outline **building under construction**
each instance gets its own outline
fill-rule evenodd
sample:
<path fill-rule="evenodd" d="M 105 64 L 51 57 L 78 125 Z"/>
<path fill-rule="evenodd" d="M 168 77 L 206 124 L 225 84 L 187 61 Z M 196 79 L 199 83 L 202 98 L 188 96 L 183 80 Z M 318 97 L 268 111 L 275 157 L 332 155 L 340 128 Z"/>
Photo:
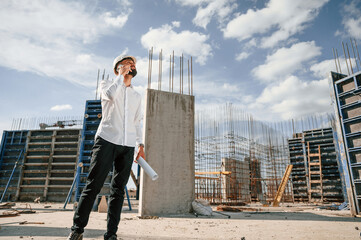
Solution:
<path fill-rule="evenodd" d="M 285 202 L 325 203 L 350 201 L 350 192 L 358 194 L 358 187 L 351 191 L 346 178 L 352 178 L 355 185 L 359 184 L 357 159 L 359 148 L 358 135 L 360 131 L 358 103 L 360 74 L 346 75 L 333 73 L 332 80 L 335 91 L 334 96 L 336 104 L 336 119 L 331 115 L 314 115 L 302 119 L 271 123 L 259 121 L 232 104 L 197 111 L 194 117 L 194 129 L 195 197 L 209 200 L 212 204 L 223 204 L 238 205 L 254 202 L 269 204 L 279 197 Z M 30 200 L 36 197 L 41 197 L 45 200 L 58 201 L 77 201 L 84 186 L 89 169 L 93 139 L 101 118 L 101 109 L 100 100 L 89 100 L 86 104 L 84 116 L 74 122 L 67 119 L 52 124 L 47 121 L 14 121 L 12 131 L 4 131 L 0 151 L 0 186 L 3 200 Z M 174 54 L 170 56 L 169 91 L 174 93 Z M 193 95 L 192 65 L 188 62 L 188 95 Z M 179 94 L 187 93 L 183 88 L 183 57 L 180 57 L 180 75 Z M 162 91 L 162 52 L 160 52 L 158 90 Z M 152 87 L 151 76 L 153 50 L 149 56 L 148 89 Z M 23 129 L 35 122 L 42 129 Z M 107 195 L 109 190 L 107 181 L 101 193 Z M 138 188 L 139 180 L 133 174 L 132 178 Z M 350 157 L 356 158 L 353 162 L 347 162 Z M 352 204 L 358 208 L 358 200 Z M 347 147 L 342 144 L 352 144 Z"/>
<path fill-rule="evenodd" d="M 255 120 L 248 114 L 230 104 L 208 111 L 198 112 L 196 126 L 196 197 L 207 199 L 214 204 L 238 204 L 254 202 L 270 203 L 274 200 L 288 165 L 293 165 L 292 176 L 291 180 L 284 186 L 283 201 L 292 202 L 313 202 L 316 188 L 308 189 L 309 178 L 307 174 L 315 172 L 314 157 L 320 147 L 322 151 L 322 162 L 318 165 L 322 172 L 319 176 L 325 176 L 317 181 L 324 183 L 320 198 L 325 202 L 344 202 L 344 196 L 342 191 L 338 160 L 335 148 L 332 128 L 320 128 L 331 125 L 334 121 L 330 115 L 308 117 L 297 121 L 292 121 L 269 124 Z M 306 143 L 298 138 L 293 139 L 292 136 L 302 136 L 306 139 Z M 294 132 L 304 129 L 312 129 L 299 134 Z M 310 163 L 313 171 L 304 171 L 309 169 Z M 310 162 L 305 161 L 313 158 Z M 302 143 L 307 145 L 302 147 Z"/>

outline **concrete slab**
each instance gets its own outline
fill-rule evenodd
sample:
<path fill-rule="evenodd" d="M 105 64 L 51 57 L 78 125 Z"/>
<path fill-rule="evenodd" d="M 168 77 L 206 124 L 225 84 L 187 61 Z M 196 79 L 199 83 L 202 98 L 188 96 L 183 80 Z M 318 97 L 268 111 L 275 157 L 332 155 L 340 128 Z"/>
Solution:
<path fill-rule="evenodd" d="M 191 210 L 191 203 L 194 199 L 195 194 L 194 187 L 194 96 L 185 95 L 148 89 L 146 99 L 146 108 L 144 130 L 145 142 L 146 160 L 159 175 L 159 179 L 153 182 L 142 170 L 141 174 L 140 197 L 140 203 L 139 212 L 141 216 L 152 215 L 160 215 L 186 213 Z"/>

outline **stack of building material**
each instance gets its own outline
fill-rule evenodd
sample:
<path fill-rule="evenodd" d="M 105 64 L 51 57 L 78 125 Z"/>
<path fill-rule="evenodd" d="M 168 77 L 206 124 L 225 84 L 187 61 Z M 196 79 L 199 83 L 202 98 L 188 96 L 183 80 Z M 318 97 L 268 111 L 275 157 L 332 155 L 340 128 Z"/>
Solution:
<path fill-rule="evenodd" d="M 41 200 L 52 201 L 64 201 L 74 179 L 76 166 L 79 152 L 80 134 L 80 129 L 59 129 L 55 130 L 35 130 L 29 131 L 28 138 L 26 144 L 26 148 L 22 170 L 21 168 L 19 183 L 15 199 L 23 201 L 33 200 L 39 196 Z"/>
<path fill-rule="evenodd" d="M 18 162 L 22 163 L 22 156 L 20 156 L 21 151 L 25 149 L 28 131 L 4 131 L 3 133 L 0 150 L 0 192 L 3 193 L 8 182 L 12 172 L 15 164 L 18 159 L 21 160 Z M 3 201 L 10 201 L 15 200 L 15 196 L 18 184 L 20 169 L 20 167 L 17 167 L 14 172 L 8 188 L 4 197 Z"/>
<path fill-rule="evenodd" d="M 290 161 L 293 166 L 292 175 L 294 198 L 295 202 L 343 202 L 344 200 L 337 156 L 334 143 L 332 128 L 325 128 L 319 129 L 305 131 L 301 134 L 295 134 L 294 139 L 288 139 L 290 156 Z M 318 162 L 320 158 L 321 162 L 321 173 L 320 171 Z"/>
<path fill-rule="evenodd" d="M 293 139 L 289 139 L 288 141 L 290 158 L 290 162 L 293 166 L 292 173 L 291 173 L 293 184 L 294 201 L 299 202 L 304 202 L 308 201 L 308 190 L 306 178 L 306 164 L 303 147 L 301 134 L 296 134 Z"/>

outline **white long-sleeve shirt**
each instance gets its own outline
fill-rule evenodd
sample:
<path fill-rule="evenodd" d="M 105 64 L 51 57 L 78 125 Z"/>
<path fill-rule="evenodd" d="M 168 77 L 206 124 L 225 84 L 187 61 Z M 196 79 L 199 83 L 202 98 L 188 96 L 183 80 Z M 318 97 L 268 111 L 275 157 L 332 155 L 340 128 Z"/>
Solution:
<path fill-rule="evenodd" d="M 113 81 L 102 80 L 100 83 L 102 111 L 102 119 L 97 131 L 95 137 L 99 136 L 104 139 L 114 144 L 119 145 L 134 147 L 142 143 L 142 138 L 141 123 L 142 119 L 141 108 L 141 98 L 140 94 L 136 92 L 132 86 L 126 87 L 123 81 L 123 76 L 120 75 Z"/>

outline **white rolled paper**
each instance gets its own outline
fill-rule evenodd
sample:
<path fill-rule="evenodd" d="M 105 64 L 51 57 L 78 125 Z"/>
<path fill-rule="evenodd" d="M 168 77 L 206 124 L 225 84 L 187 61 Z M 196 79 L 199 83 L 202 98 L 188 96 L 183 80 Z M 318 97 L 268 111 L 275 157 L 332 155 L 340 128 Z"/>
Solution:
<path fill-rule="evenodd" d="M 146 161 L 141 157 L 139 157 L 137 161 L 138 163 L 143 169 L 150 178 L 154 181 L 157 179 L 158 179 L 158 175 Z"/>

